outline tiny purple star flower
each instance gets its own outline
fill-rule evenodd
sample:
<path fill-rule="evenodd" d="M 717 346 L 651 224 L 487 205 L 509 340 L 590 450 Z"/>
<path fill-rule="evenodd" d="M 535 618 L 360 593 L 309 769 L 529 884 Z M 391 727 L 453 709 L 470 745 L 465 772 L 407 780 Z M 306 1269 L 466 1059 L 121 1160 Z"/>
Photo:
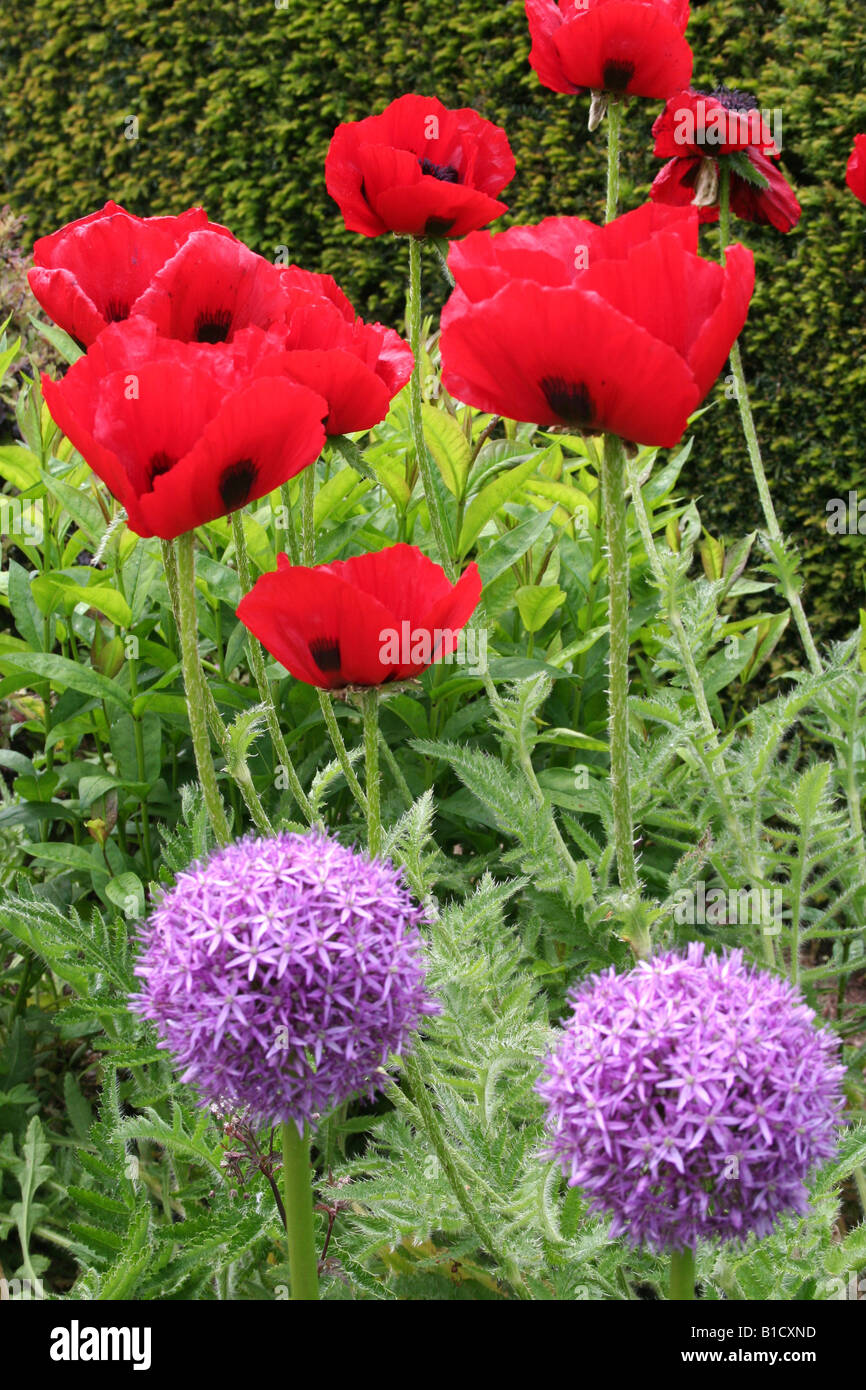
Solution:
<path fill-rule="evenodd" d="M 205 1101 L 247 1108 L 256 1123 L 305 1122 L 357 1095 L 372 1096 L 381 1089 L 390 1054 L 406 1051 L 423 1017 L 438 1009 L 425 987 L 423 943 L 418 927 L 425 917 L 392 865 L 349 849 L 322 833 L 281 834 L 270 838 L 244 838 L 185 870 L 151 915 L 143 931 L 143 949 L 135 969 L 144 986 L 130 1006 L 157 1026 L 161 1046 L 173 1053 L 185 1081 L 193 1082 Z"/>
<path fill-rule="evenodd" d="M 838 1042 L 829 1031 L 814 1027 L 814 1013 L 788 981 L 746 965 L 741 951 L 705 955 L 703 944 L 691 944 L 686 955 L 665 954 L 640 963 L 625 975 L 611 970 L 583 981 L 569 996 L 574 1009 L 536 1087 L 548 1106 L 549 1156 L 558 1158 L 570 1185 L 582 1188 L 594 1210 L 613 1216 L 612 1233 L 658 1250 L 690 1248 L 699 1237 L 744 1240 L 749 1234 L 768 1235 L 784 1210 L 806 1211 L 808 1176 L 835 1152 L 842 1107 Z"/>

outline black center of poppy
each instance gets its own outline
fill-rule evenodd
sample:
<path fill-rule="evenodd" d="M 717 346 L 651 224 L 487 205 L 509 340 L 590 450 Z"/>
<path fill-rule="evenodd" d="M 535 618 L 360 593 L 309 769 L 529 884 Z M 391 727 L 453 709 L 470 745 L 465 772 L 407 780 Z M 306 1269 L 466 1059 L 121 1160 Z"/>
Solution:
<path fill-rule="evenodd" d="M 584 428 L 591 428 L 594 422 L 595 410 L 592 398 L 585 384 L 572 382 L 560 377 L 551 376 L 540 379 L 539 385 L 551 409 L 558 418 L 568 424 Z"/>
<path fill-rule="evenodd" d="M 635 68 L 634 64 L 627 61 L 617 60 L 610 60 L 604 64 L 602 85 L 604 90 L 615 93 L 624 93 L 627 89 L 628 85 L 634 74 Z"/>
<path fill-rule="evenodd" d="M 129 305 L 127 302 L 115 299 L 110 299 L 106 305 L 104 315 L 107 322 L 117 322 L 127 319 L 129 315 Z"/>
<path fill-rule="evenodd" d="M 716 101 L 726 109 L 744 112 L 760 110 L 757 97 L 748 92 L 736 89 L 731 89 L 722 84 L 708 93 L 699 93 Z"/>
<path fill-rule="evenodd" d="M 428 236 L 437 237 L 446 236 L 455 224 L 456 219 L 445 219 L 432 217 L 427 219 L 424 230 L 424 234 Z"/>
<path fill-rule="evenodd" d="M 232 511 L 245 504 L 249 497 L 258 474 L 258 468 L 254 461 L 248 458 L 233 462 L 223 470 L 219 482 L 219 490 L 220 496 L 228 511 Z"/>
<path fill-rule="evenodd" d="M 177 459 L 169 455 L 164 451 L 158 451 L 152 455 L 149 461 L 149 470 L 150 486 L 152 490 L 154 479 L 167 473 L 173 468 L 177 461 Z"/>
<path fill-rule="evenodd" d="M 206 311 L 197 315 L 195 327 L 195 341 L 202 343 L 214 344 L 227 341 L 231 327 L 232 316 L 230 310 L 219 310 L 217 311 Z"/>
<path fill-rule="evenodd" d="M 441 181 L 452 183 L 459 183 L 459 172 L 453 165 L 439 165 L 426 158 L 420 158 L 419 163 L 423 174 L 431 176 Z"/>
<path fill-rule="evenodd" d="M 319 670 L 324 673 L 338 671 L 341 663 L 341 654 L 339 641 L 335 639 L 317 638 L 309 643 L 310 653 Z"/>

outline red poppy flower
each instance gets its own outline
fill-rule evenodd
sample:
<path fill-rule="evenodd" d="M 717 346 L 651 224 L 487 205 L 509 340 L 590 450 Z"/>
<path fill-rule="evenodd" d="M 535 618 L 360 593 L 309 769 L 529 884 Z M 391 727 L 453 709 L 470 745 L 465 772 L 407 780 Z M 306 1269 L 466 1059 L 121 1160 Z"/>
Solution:
<path fill-rule="evenodd" d="M 130 527 L 140 535 L 170 539 L 264 496 L 316 459 L 325 440 L 322 420 L 328 405 L 322 397 L 282 376 L 251 379 L 240 371 L 230 349 L 204 348 L 158 337 L 153 323 L 137 317 L 107 328 L 58 383 L 43 375 L 43 395 L 54 420 L 126 510 Z"/>
<path fill-rule="evenodd" d="M 193 232 L 207 228 L 213 236 L 234 240 L 228 230 L 210 222 L 202 208 L 193 208 L 176 217 L 137 217 L 110 200 L 103 209 L 70 223 L 50 235 L 38 239 L 33 246 L 34 266 L 27 277 L 38 303 L 53 320 L 86 348 L 109 323 L 126 319 L 157 272 Z"/>
<path fill-rule="evenodd" d="M 668 447 L 678 442 L 692 413 L 708 393 L 744 323 L 754 282 L 753 255 L 741 246 L 730 247 L 725 268 L 697 256 L 698 217 L 692 209 L 665 209 L 647 204 L 601 228 L 577 218 L 558 218 L 496 234 L 476 233 L 451 250 L 448 261 L 457 285 L 443 312 L 441 342 L 444 386 L 457 398 L 484 411 L 545 425 L 558 424 L 594 433 L 606 430 L 632 441 Z"/>
<path fill-rule="evenodd" d="M 515 163 L 505 132 L 468 107 L 450 111 L 436 99 L 409 94 L 395 100 L 381 114 L 338 126 L 330 144 L 325 166 L 328 191 L 339 205 L 347 228 L 371 237 L 390 232 L 417 236 L 460 237 L 489 223 L 508 209 L 495 199 L 515 175 Z"/>
<path fill-rule="evenodd" d="M 689 85 L 694 57 L 684 36 L 689 16 L 689 0 L 524 0 L 532 41 L 529 61 L 542 83 L 555 91 L 572 93 L 586 89 L 661 99 Z"/>
<path fill-rule="evenodd" d="M 291 565 L 286 554 L 278 557 L 278 571 L 263 575 L 237 608 L 238 617 L 297 679 L 324 689 L 353 685 L 374 686 L 420 674 L 427 666 L 456 650 L 459 634 L 479 602 L 482 581 L 473 561 L 454 586 L 441 568 L 414 546 L 398 544 L 376 552 L 311 568 Z"/>
<path fill-rule="evenodd" d="M 730 171 L 730 206 L 733 213 L 744 220 L 771 225 L 785 234 L 798 222 L 801 210 L 793 191 L 776 164 L 780 153 L 752 95 L 719 87 L 713 94 L 687 90 L 671 98 L 653 126 L 654 155 L 668 160 L 651 185 L 651 200 L 671 206 L 696 206 L 702 223 L 718 222 L 719 215 L 719 163 L 727 163 Z"/>
<path fill-rule="evenodd" d="M 866 134 L 856 134 L 854 140 L 854 147 L 847 163 L 846 180 L 849 188 L 862 203 L 866 204 Z"/>
<path fill-rule="evenodd" d="M 237 349 L 244 347 L 247 365 L 252 375 L 288 376 L 327 399 L 326 431 L 330 436 L 370 429 L 387 415 L 392 399 L 410 378 L 414 359 L 410 348 L 396 332 L 379 324 L 366 324 L 359 318 L 347 318 L 331 300 L 312 298 L 302 301 L 289 312 L 289 324 L 264 335 L 251 330 L 237 338 Z"/>

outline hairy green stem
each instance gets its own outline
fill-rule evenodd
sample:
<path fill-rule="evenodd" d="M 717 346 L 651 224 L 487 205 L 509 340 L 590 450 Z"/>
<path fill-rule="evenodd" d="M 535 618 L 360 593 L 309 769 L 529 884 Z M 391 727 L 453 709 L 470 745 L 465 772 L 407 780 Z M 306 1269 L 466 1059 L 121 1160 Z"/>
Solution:
<path fill-rule="evenodd" d="M 290 1273 L 292 1301 L 315 1301 L 319 1299 L 318 1262 L 315 1240 L 310 1155 L 310 1139 L 306 1129 L 303 1136 L 293 1122 L 281 1124 L 282 1170 L 282 1184 Z"/>
<path fill-rule="evenodd" d="M 611 96 L 608 103 L 607 116 L 607 184 L 605 222 L 609 223 L 618 216 L 620 185 L 620 151 L 623 107 L 621 102 Z"/>
<path fill-rule="evenodd" d="M 229 843 L 230 832 L 219 790 L 208 736 L 205 693 L 206 684 L 199 654 L 195 596 L 194 532 L 190 531 L 180 536 L 176 542 L 178 611 L 176 617 L 180 640 L 183 671 L 193 748 L 208 817 L 217 840 L 222 845 Z"/>
<path fill-rule="evenodd" d="M 607 554 L 608 608 L 610 631 L 609 676 L 609 729 L 611 793 L 618 878 L 622 889 L 636 898 L 641 891 L 635 856 L 629 773 L 628 678 L 629 631 L 629 560 L 626 528 L 625 457 L 623 443 L 616 435 L 606 434 L 602 460 L 602 500 Z"/>
<path fill-rule="evenodd" d="M 422 348 L 421 341 L 422 314 L 421 299 L 421 239 L 409 237 L 409 275 L 408 320 L 410 343 L 414 358 L 410 387 L 410 412 L 411 428 L 417 463 L 439 559 L 449 579 L 454 582 L 456 578 L 456 571 L 447 543 L 447 532 L 435 483 L 434 473 L 424 437 L 422 408 L 421 363 Z"/>
<path fill-rule="evenodd" d="M 784 539 L 777 517 L 763 463 L 743 366 L 739 339 L 731 347 L 730 360 L 735 386 L 735 392 L 751 465 L 769 537 L 780 548 L 784 547 Z M 823 668 L 799 594 L 787 575 L 781 575 L 784 594 L 793 616 L 811 669 L 814 674 L 820 674 Z M 725 263 L 727 247 L 730 243 L 730 169 L 723 165 L 720 174 L 720 228 L 721 262 Z"/>
<path fill-rule="evenodd" d="M 285 529 L 287 538 L 288 552 L 293 565 L 300 565 L 301 557 L 295 525 L 289 485 L 285 482 L 280 489 L 280 495 L 282 508 L 285 515 Z"/>
<path fill-rule="evenodd" d="M 314 513 L 315 491 L 315 462 L 304 470 L 301 481 L 302 511 L 302 561 L 305 566 L 313 566 L 315 562 L 315 530 Z"/>
<path fill-rule="evenodd" d="M 381 849 L 382 833 L 379 769 L 378 688 L 372 687 L 363 692 L 360 698 L 363 718 L 365 758 L 366 808 L 369 852 L 372 857 L 378 855 Z"/>
<path fill-rule="evenodd" d="M 367 814 L 367 799 L 353 768 L 333 707 L 332 699 L 326 690 L 318 689 L 319 702 L 328 732 L 346 781 L 362 813 Z"/>

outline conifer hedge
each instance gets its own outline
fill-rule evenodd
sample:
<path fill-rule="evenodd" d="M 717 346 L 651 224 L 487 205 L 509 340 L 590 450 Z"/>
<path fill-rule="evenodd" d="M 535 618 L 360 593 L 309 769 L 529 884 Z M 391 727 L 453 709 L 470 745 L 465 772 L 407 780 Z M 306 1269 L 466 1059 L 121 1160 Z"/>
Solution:
<path fill-rule="evenodd" d="M 373 242 L 347 233 L 324 188 L 323 159 L 337 121 L 369 114 L 406 90 L 427 91 L 449 104 L 472 105 L 507 128 L 517 159 L 518 176 L 506 194 L 512 220 L 530 220 L 556 212 L 602 217 L 605 140 L 586 134 L 587 101 L 544 90 L 528 65 L 529 38 L 521 0 L 149 0 L 32 0 L 0 9 L 0 95 L 4 158 L 0 199 L 27 216 L 33 237 L 114 197 L 136 212 L 169 212 L 197 202 L 268 257 L 287 247 L 292 259 L 335 274 L 365 315 L 395 322 L 402 311 L 404 248 L 388 238 Z M 689 26 L 697 85 L 727 84 L 754 91 L 763 107 L 783 110 L 784 164 L 805 209 L 799 229 L 787 236 L 738 223 L 738 233 L 757 253 L 759 282 L 744 342 L 760 431 L 782 519 L 804 550 L 812 606 L 821 609 L 825 634 L 850 627 L 866 574 L 862 537 L 827 537 L 825 503 L 857 486 L 865 499 L 863 400 L 866 383 L 866 212 L 844 187 L 844 166 L 856 131 L 866 130 L 863 20 L 846 0 L 698 0 Z M 703 517 L 714 529 L 740 533 L 759 520 L 735 407 L 718 388 L 717 406 L 702 419 L 691 486 L 703 496 Z M 644 195 L 654 171 L 648 133 L 658 104 L 634 103 L 627 122 L 623 193 L 630 203 Z M 429 275 L 430 308 L 446 286 Z"/>

